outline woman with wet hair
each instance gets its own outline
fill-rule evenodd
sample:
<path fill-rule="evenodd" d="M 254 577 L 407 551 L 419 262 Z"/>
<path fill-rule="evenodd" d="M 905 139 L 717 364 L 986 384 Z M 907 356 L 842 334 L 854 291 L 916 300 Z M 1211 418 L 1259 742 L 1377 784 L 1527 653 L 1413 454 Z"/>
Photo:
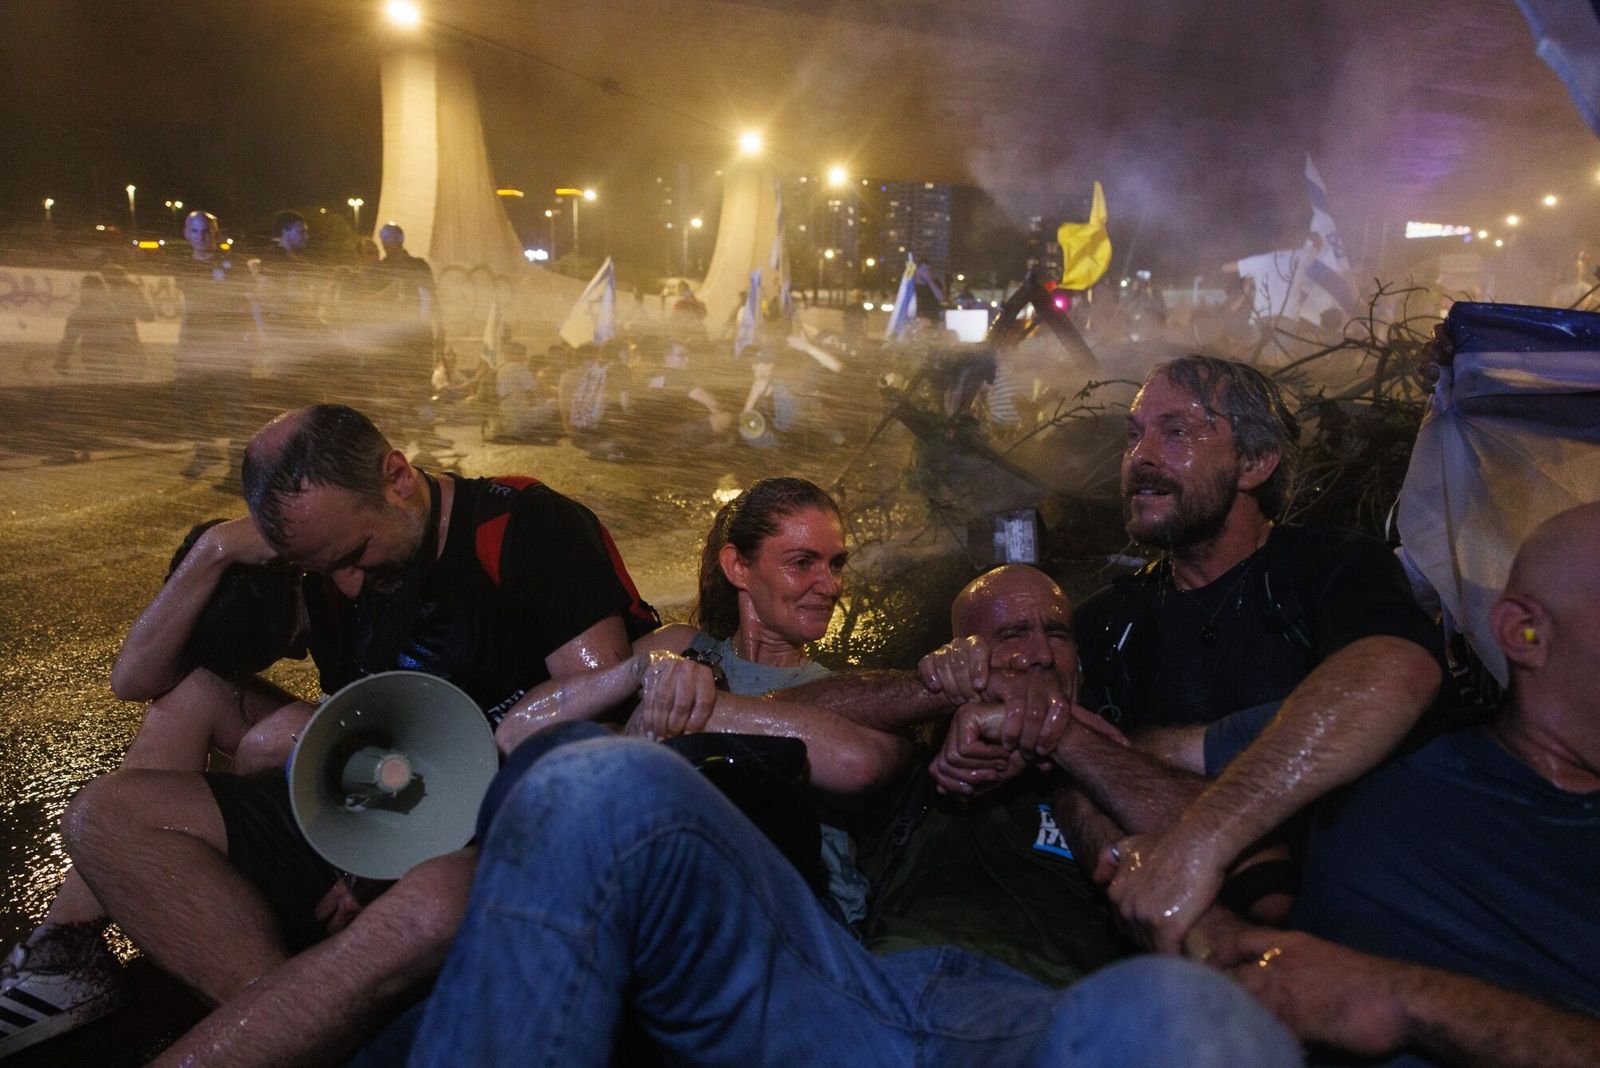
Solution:
<path fill-rule="evenodd" d="M 719 687 L 737 695 L 758 696 L 795 687 L 832 673 L 810 659 L 806 648 L 826 635 L 841 591 L 842 572 L 847 559 L 842 516 L 835 501 L 817 485 L 793 476 L 758 480 L 718 511 L 702 550 L 698 597 L 689 624 L 668 625 L 635 642 L 634 652 L 669 651 L 710 665 Z M 820 830 L 827 896 L 847 923 L 865 917 L 869 883 L 856 866 L 848 832 L 823 820 Z"/>
<path fill-rule="evenodd" d="M 693 624 L 666 627 L 643 640 L 677 652 L 685 648 L 720 665 L 733 693 L 759 694 L 798 685 L 826 675 L 828 670 L 810 661 L 805 648 L 825 636 L 841 589 L 841 575 L 847 557 L 841 513 L 830 495 L 812 483 L 796 477 L 760 479 L 718 511 L 701 553 L 698 599 L 691 617 Z"/>

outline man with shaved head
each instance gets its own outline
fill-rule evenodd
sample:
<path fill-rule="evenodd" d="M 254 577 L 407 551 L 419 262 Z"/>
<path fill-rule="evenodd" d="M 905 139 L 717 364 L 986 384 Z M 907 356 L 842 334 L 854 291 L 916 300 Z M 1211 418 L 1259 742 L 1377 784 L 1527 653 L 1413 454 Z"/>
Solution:
<path fill-rule="evenodd" d="M 1401 1055 L 1400 1063 L 1472 1063 L 1524 1068 L 1576 1068 L 1600 1063 L 1600 912 L 1595 906 L 1600 854 L 1600 510 L 1593 502 L 1548 519 L 1523 544 L 1492 615 L 1492 629 L 1511 671 L 1508 697 L 1487 725 L 1445 735 L 1382 768 L 1327 805 L 1315 823 L 1293 924 L 1306 934 L 1250 929 L 1224 941 L 1215 956 L 1304 1038 L 1371 1055 Z"/>
<path fill-rule="evenodd" d="M 946 790 L 907 814 L 920 821 L 878 891 L 874 921 L 865 934 L 875 952 L 951 943 L 998 960 L 1056 986 L 1071 983 L 1130 951 L 1101 895 L 1072 856 L 1050 809 L 1055 778 L 1045 771 L 1056 747 L 1074 747 L 1086 732 L 1117 733 L 1081 708 L 1074 709 L 1078 666 L 1069 599 L 1051 578 L 1027 565 L 1007 565 L 978 576 L 957 595 L 951 608 L 952 642 L 924 658 L 918 671 L 926 688 L 962 704 L 933 766 L 933 780 Z M 973 790 L 1005 779 L 1005 784 L 977 798 Z"/>

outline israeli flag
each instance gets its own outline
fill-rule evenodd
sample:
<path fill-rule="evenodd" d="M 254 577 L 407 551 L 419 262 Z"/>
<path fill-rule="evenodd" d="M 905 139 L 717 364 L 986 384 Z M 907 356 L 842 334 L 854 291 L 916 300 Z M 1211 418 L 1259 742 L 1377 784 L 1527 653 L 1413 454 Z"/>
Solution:
<path fill-rule="evenodd" d="M 761 300 L 762 270 L 758 268 L 751 273 L 745 303 L 739 310 L 734 343 L 734 357 L 739 357 L 744 350 L 755 343 L 758 326 L 761 320 Z"/>
<path fill-rule="evenodd" d="M 612 259 L 608 257 L 583 292 L 559 330 L 559 337 L 573 348 L 585 343 L 601 344 L 614 336 L 616 332 L 615 305 L 615 271 Z"/>
<path fill-rule="evenodd" d="M 1439 600 L 1448 629 L 1465 634 L 1478 657 L 1503 685 L 1510 677 L 1492 622 L 1492 608 L 1505 584 L 1518 546 L 1541 522 L 1575 505 L 1600 500 L 1600 314 L 1536 307 L 1462 301 L 1452 305 L 1444 324 L 1450 348 L 1417 435 L 1400 495 L 1401 559 L 1416 584 L 1419 575 Z"/>
<path fill-rule="evenodd" d="M 1326 186 L 1308 154 L 1305 171 L 1308 195 L 1312 209 L 1310 236 L 1303 252 L 1303 296 L 1298 310 L 1300 317 L 1317 323 L 1326 309 L 1335 309 L 1349 317 L 1357 313 L 1355 296 L 1349 281 L 1351 268 L 1327 206 Z"/>
<path fill-rule="evenodd" d="M 906 264 L 887 326 L 885 335 L 885 339 L 893 339 L 900 335 L 915 317 L 917 312 L 914 278 L 916 270 L 916 266 L 913 256 L 908 253 Z"/>

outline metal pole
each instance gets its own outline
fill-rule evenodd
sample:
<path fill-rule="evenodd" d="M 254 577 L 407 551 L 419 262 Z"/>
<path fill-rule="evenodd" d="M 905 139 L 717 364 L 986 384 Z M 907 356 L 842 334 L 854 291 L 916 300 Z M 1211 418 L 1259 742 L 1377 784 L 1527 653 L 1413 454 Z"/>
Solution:
<path fill-rule="evenodd" d="M 573 253 L 575 257 L 579 254 L 580 249 L 579 234 L 579 222 L 578 218 L 579 198 L 573 197 L 572 204 L 573 238 Z"/>

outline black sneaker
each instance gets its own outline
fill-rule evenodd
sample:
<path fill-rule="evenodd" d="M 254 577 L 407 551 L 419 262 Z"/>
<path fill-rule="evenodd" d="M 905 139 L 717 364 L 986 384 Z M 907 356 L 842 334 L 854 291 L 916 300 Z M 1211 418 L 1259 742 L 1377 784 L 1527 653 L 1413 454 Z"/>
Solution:
<path fill-rule="evenodd" d="M 121 967 L 92 924 L 59 925 L 42 924 L 24 942 L 15 946 L 0 967 L 0 1059 L 104 1016 L 127 1001 L 127 991 Z"/>

